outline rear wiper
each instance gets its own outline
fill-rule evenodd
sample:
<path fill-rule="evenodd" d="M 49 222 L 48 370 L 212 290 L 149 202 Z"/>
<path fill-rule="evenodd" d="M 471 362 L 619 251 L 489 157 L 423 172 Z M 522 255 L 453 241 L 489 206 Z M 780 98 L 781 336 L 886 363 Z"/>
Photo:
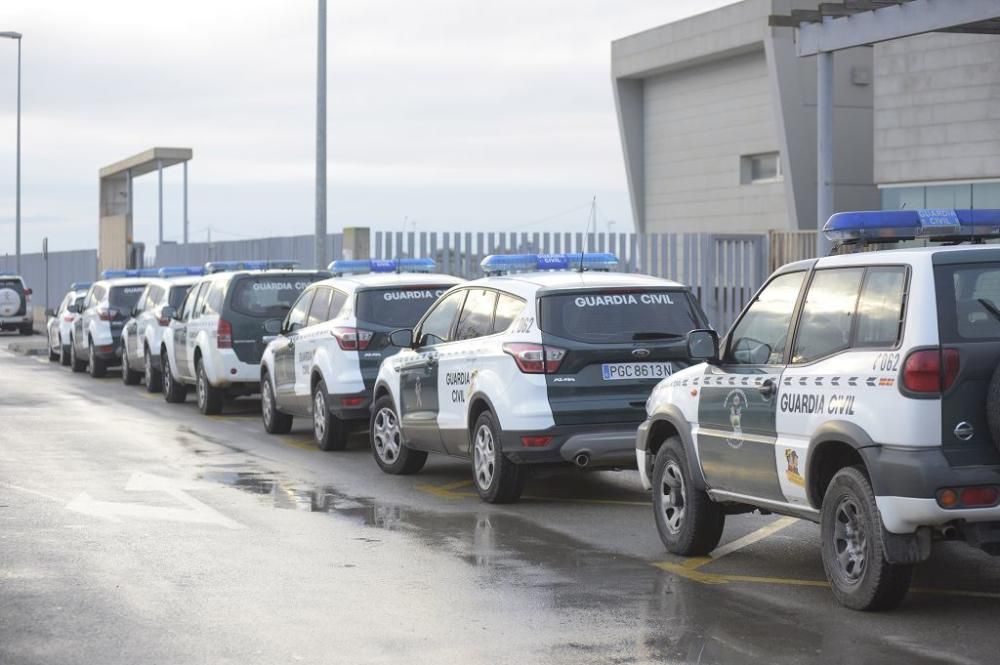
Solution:
<path fill-rule="evenodd" d="M 995 318 L 1000 322 L 1000 309 L 998 309 L 994 303 L 987 299 L 983 298 L 978 298 L 977 301 Z"/>
<path fill-rule="evenodd" d="M 633 341 L 662 339 L 674 339 L 683 337 L 680 334 L 654 331 L 642 331 L 633 333 L 632 338 Z"/>

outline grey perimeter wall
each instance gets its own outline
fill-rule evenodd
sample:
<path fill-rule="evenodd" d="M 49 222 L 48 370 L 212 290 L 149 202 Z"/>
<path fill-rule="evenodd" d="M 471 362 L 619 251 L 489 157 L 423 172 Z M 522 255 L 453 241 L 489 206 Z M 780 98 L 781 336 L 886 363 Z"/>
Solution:
<path fill-rule="evenodd" d="M 75 251 L 50 252 L 46 262 L 41 254 L 21 254 L 21 275 L 29 288 L 33 289 L 32 304 L 36 307 L 57 306 L 66 293 L 71 282 L 92 281 L 97 277 L 97 250 L 77 250 Z M 0 273 L 16 274 L 16 261 L 14 256 L 0 257 Z M 46 276 L 49 289 L 46 294 Z"/>

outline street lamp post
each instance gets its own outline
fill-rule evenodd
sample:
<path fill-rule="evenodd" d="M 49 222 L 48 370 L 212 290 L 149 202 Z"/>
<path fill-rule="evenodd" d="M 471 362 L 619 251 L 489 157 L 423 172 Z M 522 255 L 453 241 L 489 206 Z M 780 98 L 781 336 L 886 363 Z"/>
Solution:
<path fill-rule="evenodd" d="M 0 37 L 17 40 L 18 46 L 17 71 L 17 92 L 16 149 L 16 190 L 15 217 L 16 239 L 16 271 L 19 275 L 21 271 L 21 207 L 20 164 L 21 86 L 21 45 L 22 33 L 7 31 L 0 33 Z"/>

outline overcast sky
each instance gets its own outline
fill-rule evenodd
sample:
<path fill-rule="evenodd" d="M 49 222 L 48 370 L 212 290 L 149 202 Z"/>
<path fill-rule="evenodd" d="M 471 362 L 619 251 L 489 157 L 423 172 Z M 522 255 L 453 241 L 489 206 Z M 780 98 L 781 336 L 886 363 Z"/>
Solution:
<path fill-rule="evenodd" d="M 611 40 L 725 4 L 729 0 L 366 0 L 362 2 L 329 0 L 328 77 L 329 230 L 356 224 L 401 231 L 406 217 L 417 230 L 581 229 L 591 196 L 597 195 L 601 227 L 614 219 L 616 232 L 632 228 L 609 74 Z M 314 171 L 316 2 L 312 0 L 174 0 L 154 3 L 131 0 L 4 0 L 0 9 L 0 29 L 23 32 L 22 201 L 23 253 L 38 252 L 44 235 L 53 250 L 97 247 L 98 168 L 153 146 L 191 147 L 189 214 L 193 240 L 218 239 L 311 233 L 314 217 Z M 0 40 L 0 254 L 14 251 L 16 41 Z M 135 180 L 135 235 L 149 246 L 156 244 L 156 174 Z M 181 238 L 180 167 L 165 171 L 165 238 Z"/>

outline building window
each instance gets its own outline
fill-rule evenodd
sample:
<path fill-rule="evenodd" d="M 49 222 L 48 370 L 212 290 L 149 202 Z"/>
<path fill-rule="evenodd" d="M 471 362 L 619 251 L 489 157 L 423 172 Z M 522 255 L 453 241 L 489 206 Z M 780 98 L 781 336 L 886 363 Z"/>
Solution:
<path fill-rule="evenodd" d="M 922 185 L 892 186 L 882 187 L 881 192 L 882 210 L 920 209 L 924 208 L 937 209 L 967 209 L 1000 208 L 1000 182 L 976 182 L 952 184 L 945 183 Z"/>
<path fill-rule="evenodd" d="M 779 154 L 778 152 L 772 152 L 741 156 L 740 166 L 741 184 L 747 184 L 770 183 L 780 181 L 782 177 Z"/>

